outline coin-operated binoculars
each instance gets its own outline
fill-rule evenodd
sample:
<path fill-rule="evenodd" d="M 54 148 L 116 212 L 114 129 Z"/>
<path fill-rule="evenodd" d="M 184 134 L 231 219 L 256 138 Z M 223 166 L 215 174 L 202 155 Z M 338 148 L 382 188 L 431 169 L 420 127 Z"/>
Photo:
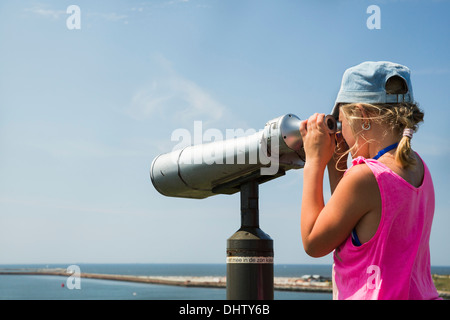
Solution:
<path fill-rule="evenodd" d="M 150 171 L 151 180 L 156 190 L 165 196 L 200 199 L 220 194 L 233 194 L 240 191 L 241 197 L 241 228 L 227 240 L 227 299 L 238 300 L 273 299 L 273 240 L 259 228 L 258 185 L 284 175 L 289 169 L 302 169 L 306 160 L 299 128 L 301 119 L 292 114 L 287 114 L 267 122 L 263 130 L 247 136 L 190 146 L 157 156 L 152 163 Z M 336 122 L 334 117 L 328 115 L 325 120 L 330 131 L 336 131 Z"/>

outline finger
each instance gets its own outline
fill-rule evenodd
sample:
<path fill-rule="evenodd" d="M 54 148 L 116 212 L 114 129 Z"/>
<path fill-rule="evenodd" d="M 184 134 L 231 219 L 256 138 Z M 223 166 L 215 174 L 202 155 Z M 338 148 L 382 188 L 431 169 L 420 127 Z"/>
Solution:
<path fill-rule="evenodd" d="M 322 129 L 326 129 L 324 120 L 325 118 L 325 114 L 321 113 L 323 114 L 318 114 L 317 117 L 317 128 Z"/>
<path fill-rule="evenodd" d="M 302 137 L 306 136 L 307 132 L 307 124 L 308 120 L 303 120 L 300 122 L 300 126 L 299 129 Z"/>
<path fill-rule="evenodd" d="M 314 129 L 317 128 L 317 119 L 318 113 L 315 113 L 309 117 L 308 120 L 308 128 Z"/>

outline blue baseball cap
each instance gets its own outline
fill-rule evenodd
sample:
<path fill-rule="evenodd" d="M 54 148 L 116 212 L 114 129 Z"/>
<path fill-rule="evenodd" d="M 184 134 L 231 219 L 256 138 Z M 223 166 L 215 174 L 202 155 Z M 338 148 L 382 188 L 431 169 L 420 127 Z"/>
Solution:
<path fill-rule="evenodd" d="M 414 101 L 409 68 L 402 65 L 386 61 L 372 62 L 374 61 L 368 61 L 347 69 L 344 73 L 342 80 L 340 89 L 333 109 L 331 113 L 336 119 L 339 114 L 338 104 L 349 103 L 368 103 L 372 104 L 381 103 L 395 103 L 406 102 L 413 103 Z M 399 93 L 391 93 L 386 91 L 386 85 L 390 79 L 399 78 L 403 80 L 403 85 L 404 89 Z"/>

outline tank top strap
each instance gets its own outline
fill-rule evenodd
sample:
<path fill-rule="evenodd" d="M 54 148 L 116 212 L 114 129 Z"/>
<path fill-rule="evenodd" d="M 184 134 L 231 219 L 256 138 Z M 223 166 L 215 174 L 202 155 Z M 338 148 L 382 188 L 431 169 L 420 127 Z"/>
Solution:
<path fill-rule="evenodd" d="M 354 166 L 365 163 L 369 166 L 371 170 L 376 176 L 380 173 L 387 170 L 391 171 L 389 168 L 382 163 L 376 160 L 372 159 L 368 159 L 361 156 L 358 157 L 352 160 L 352 166 Z"/>

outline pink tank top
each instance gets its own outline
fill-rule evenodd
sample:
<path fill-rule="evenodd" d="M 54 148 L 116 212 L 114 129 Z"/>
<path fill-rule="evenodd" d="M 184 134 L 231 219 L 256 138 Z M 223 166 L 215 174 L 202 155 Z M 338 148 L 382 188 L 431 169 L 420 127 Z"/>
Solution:
<path fill-rule="evenodd" d="M 372 171 L 377 181 L 381 195 L 382 207 L 381 219 L 375 235 L 367 242 L 359 246 L 354 246 L 350 235 L 334 252 L 333 277 L 333 299 L 358 299 L 362 300 L 375 299 L 440 299 L 431 277 L 429 241 L 435 204 L 433 184 L 429 170 L 424 162 L 424 178 L 421 186 L 416 188 L 410 184 L 379 161 L 358 157 L 352 161 L 352 165 L 367 164 Z"/>

